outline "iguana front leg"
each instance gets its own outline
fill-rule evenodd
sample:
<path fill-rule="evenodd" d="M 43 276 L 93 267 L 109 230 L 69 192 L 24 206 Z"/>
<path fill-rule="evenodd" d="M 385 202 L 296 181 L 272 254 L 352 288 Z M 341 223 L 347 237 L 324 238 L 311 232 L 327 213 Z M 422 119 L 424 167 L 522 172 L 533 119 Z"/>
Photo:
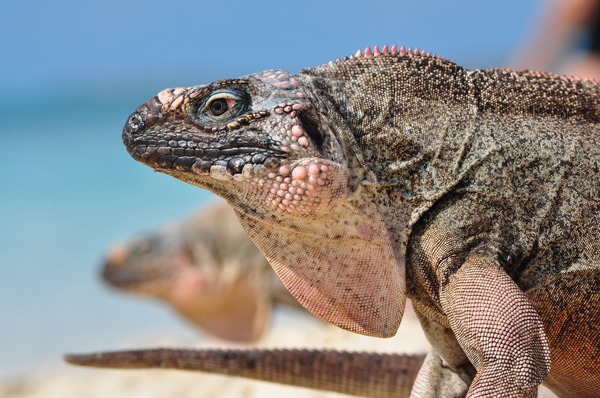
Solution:
<path fill-rule="evenodd" d="M 448 277 L 440 287 L 440 303 L 458 343 L 477 372 L 468 390 L 467 397 L 537 397 L 537 387 L 548 374 L 550 367 L 550 352 L 547 338 L 541 321 L 533 306 L 517 286 L 495 261 L 478 255 L 471 255 L 456 272 Z M 420 373 L 417 381 L 414 396 L 419 397 L 434 396 L 434 387 L 445 394 L 448 390 L 452 394 L 456 392 L 456 387 L 445 379 L 438 377 L 436 381 L 447 385 L 433 386 L 422 393 L 418 391 L 424 380 L 436 380 L 428 373 L 439 370 L 445 366 L 431 366 L 432 359 L 428 359 L 426 368 Z M 444 336 L 436 336 L 433 341 L 438 344 L 449 340 Z"/>

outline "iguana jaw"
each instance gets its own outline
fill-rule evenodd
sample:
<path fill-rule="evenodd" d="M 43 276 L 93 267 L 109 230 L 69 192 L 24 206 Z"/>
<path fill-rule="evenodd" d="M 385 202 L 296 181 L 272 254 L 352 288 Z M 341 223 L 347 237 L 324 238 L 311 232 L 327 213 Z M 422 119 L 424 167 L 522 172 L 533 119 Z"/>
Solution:
<path fill-rule="evenodd" d="M 265 175 L 270 171 L 276 170 L 281 164 L 281 159 L 286 155 L 277 144 L 265 139 L 265 135 L 259 135 L 250 130 L 233 139 L 226 131 L 207 132 L 200 126 L 196 126 L 178 118 L 178 114 L 171 115 L 163 113 L 158 95 L 141 106 L 130 116 L 123 130 L 123 142 L 133 158 L 161 172 L 182 174 L 192 174 L 184 179 L 204 180 L 208 177 L 220 180 L 238 179 Z"/>

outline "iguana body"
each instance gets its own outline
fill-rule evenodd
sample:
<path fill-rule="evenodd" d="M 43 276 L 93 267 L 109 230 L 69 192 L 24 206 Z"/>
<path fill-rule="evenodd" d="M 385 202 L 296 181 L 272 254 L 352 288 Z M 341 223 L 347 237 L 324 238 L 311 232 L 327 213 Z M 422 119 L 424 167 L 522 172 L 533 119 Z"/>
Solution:
<path fill-rule="evenodd" d="M 231 208 L 224 203 L 219 203 L 178 224 L 168 226 L 158 231 L 112 247 L 107 253 L 102 273 L 105 281 L 117 288 L 148 296 L 156 297 L 168 303 L 193 324 L 221 338 L 235 341 L 248 342 L 258 339 L 266 329 L 273 304 L 280 303 L 297 307 L 301 307 L 287 291 L 278 279 L 262 254 L 255 246 L 241 227 Z"/>
<path fill-rule="evenodd" d="M 600 83 L 538 73 L 499 70 L 469 71 L 448 61 L 423 53 L 385 48 L 294 74 L 276 70 L 201 86 L 163 91 L 133 112 L 123 131 L 124 143 L 132 156 L 159 171 L 215 192 L 229 202 L 247 231 L 295 298 L 313 313 L 348 330 L 376 336 L 393 336 L 401 320 L 406 294 L 411 298 L 433 348 L 421 369 L 412 396 L 533 397 L 542 381 L 560 396 L 596 397 L 600 388 Z"/>

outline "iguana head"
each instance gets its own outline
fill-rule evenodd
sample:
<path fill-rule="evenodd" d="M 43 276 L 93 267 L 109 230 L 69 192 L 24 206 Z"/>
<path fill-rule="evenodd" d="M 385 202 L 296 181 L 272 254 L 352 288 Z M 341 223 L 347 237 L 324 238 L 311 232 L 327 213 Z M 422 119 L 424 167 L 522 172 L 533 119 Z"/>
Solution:
<path fill-rule="evenodd" d="M 356 192 L 356 170 L 349 167 L 348 151 L 332 131 L 336 128 L 323 117 L 323 109 L 317 110 L 314 95 L 297 77 L 281 70 L 270 70 L 239 79 L 221 80 L 208 85 L 164 90 L 136 110 L 129 118 L 123 130 L 123 140 L 130 154 L 136 159 L 157 170 L 220 195 L 232 205 L 246 231 L 265 255 L 283 282 L 298 301 L 315 314 L 345 329 L 377 336 L 391 336 L 395 333 L 402 317 L 404 305 L 404 269 L 393 250 L 389 233 L 375 203 Z"/>
<path fill-rule="evenodd" d="M 324 131 L 314 108 L 307 100 L 298 80 L 284 71 L 274 70 L 240 79 L 218 81 L 209 85 L 165 90 L 137 109 L 130 117 L 123 131 L 124 142 L 133 157 L 157 170 L 188 182 L 211 190 L 229 199 L 241 202 L 261 213 L 287 213 L 297 216 L 313 214 L 327 207 L 334 199 L 344 195 L 346 180 L 340 154 L 336 152 L 334 139 Z"/>

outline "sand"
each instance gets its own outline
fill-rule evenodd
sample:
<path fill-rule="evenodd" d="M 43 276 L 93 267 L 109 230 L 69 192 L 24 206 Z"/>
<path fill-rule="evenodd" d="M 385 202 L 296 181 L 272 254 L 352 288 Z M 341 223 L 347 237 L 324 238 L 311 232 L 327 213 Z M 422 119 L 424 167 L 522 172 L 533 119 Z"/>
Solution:
<path fill-rule="evenodd" d="M 111 370 L 64 367 L 60 369 L 48 369 L 16 379 L 0 380 L 0 397 L 5 398 L 121 398 L 157 398 L 161 397 L 196 398 L 222 397 L 245 398 L 282 397 L 291 398 L 323 398 L 346 397 L 340 394 L 320 392 L 308 389 L 222 376 L 180 371 L 158 370 Z M 371 338 L 347 332 L 320 321 L 308 314 L 293 309 L 281 309 L 275 314 L 272 327 L 262 340 L 252 346 L 279 348 L 285 347 L 328 348 L 384 352 L 411 353 L 427 352 L 429 346 L 413 313 L 407 313 L 396 336 L 390 339 Z M 248 346 L 235 345 L 209 338 L 203 338 L 191 344 L 173 341 L 166 337 L 158 341 L 146 342 L 142 341 L 118 345 L 114 349 L 164 346 L 177 347 L 185 346 L 199 348 L 230 347 L 239 348 Z M 540 397 L 553 397 L 544 392 Z"/>

